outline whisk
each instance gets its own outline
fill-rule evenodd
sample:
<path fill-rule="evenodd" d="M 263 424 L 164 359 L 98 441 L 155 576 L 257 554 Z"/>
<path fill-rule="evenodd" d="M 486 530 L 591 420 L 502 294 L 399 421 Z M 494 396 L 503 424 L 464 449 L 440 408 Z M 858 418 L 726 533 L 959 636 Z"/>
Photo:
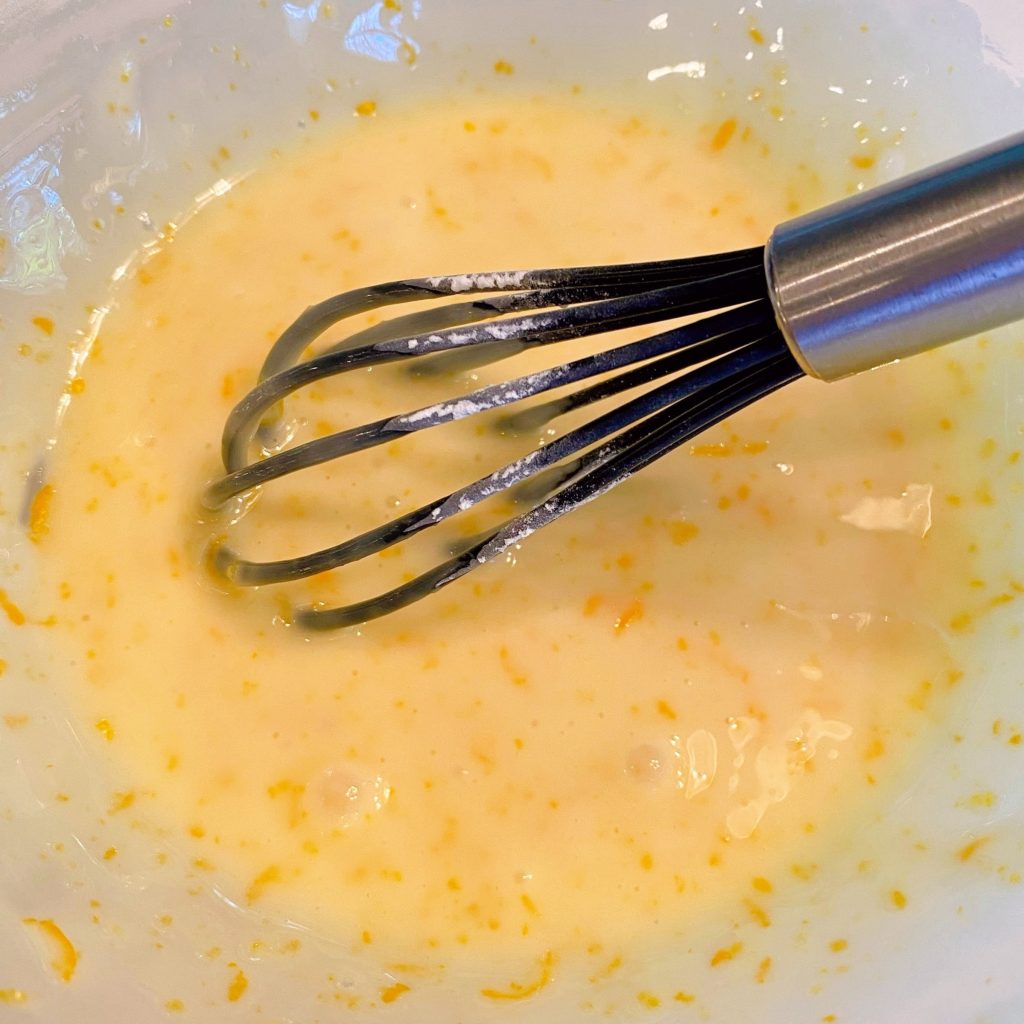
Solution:
<path fill-rule="evenodd" d="M 706 429 L 806 374 L 831 382 L 1024 317 L 1024 133 L 777 226 L 765 246 L 694 258 L 625 265 L 462 274 L 396 281 L 342 293 L 307 309 L 274 343 L 252 390 L 233 408 L 221 439 L 225 475 L 207 487 L 202 502 L 212 510 L 286 475 L 430 428 L 543 395 L 545 399 L 504 417 L 504 429 L 531 429 L 615 395 L 621 403 L 447 495 L 328 548 L 281 560 L 249 561 L 221 541 L 212 553 L 214 569 L 240 587 L 278 584 L 328 572 L 387 549 L 504 491 L 516 495 L 525 509 L 416 578 L 365 600 L 334 607 L 311 606 L 295 611 L 294 622 L 316 630 L 354 625 L 395 611 L 454 582 L 556 519 L 601 495 Z M 337 374 L 398 361 L 450 370 L 452 358 L 463 369 L 545 345 L 694 315 L 710 314 L 652 335 L 407 412 L 274 451 L 271 410 L 295 391 Z M 427 299 L 448 300 L 360 331 L 305 359 L 302 355 L 314 340 L 339 321 L 385 307 Z"/>

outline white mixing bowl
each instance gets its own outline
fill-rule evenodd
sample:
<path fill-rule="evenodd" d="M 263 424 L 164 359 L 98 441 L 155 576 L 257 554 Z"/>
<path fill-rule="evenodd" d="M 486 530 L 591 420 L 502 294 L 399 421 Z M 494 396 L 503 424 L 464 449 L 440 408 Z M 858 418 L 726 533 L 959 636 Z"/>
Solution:
<path fill-rule="evenodd" d="M 0 590 L 29 617 L 0 613 L 0 618 L 0 939 L 0 1021 L 148 1024 L 174 1017 L 160 992 L 179 992 L 192 1022 L 370 1020 L 476 1024 L 486 1020 L 587 1021 L 578 990 L 555 986 L 522 1005 L 485 1005 L 453 982 L 366 1014 L 323 1005 L 324 988 L 342 994 L 388 979 L 295 923 L 264 920 L 224 899 L 213 883 L 196 898 L 152 863 L 152 850 L 178 855 L 159 833 L 136 835 L 115 865 L 94 856 L 89 838 L 107 791 L 75 733 L 79 727 L 48 680 L 75 671 L 53 651 L 33 595 L 36 553 L 26 538 L 24 496 L 54 434 L 64 381 L 91 327 L 86 303 L 104 300 L 106 284 L 165 221 L 225 190 L 221 172 L 193 155 L 211 152 L 229 134 L 237 168 L 302 135 L 312 102 L 340 120 L 368 93 L 393 101 L 495 87 L 495 59 L 514 64 L 517 88 L 541 89 L 568 82 L 701 119 L 730 104 L 752 119 L 772 145 L 827 168 L 856 141 L 858 124 L 903 136 L 876 170 L 882 179 L 1021 128 L 1024 32 L 1014 0 L 735 0 L 403 0 L 402 4 L 349 0 L 219 0 L 215 3 L 142 0 L 0 0 L 0 348 Z M 992 738 L 996 720 L 1004 738 L 1024 723 L 1019 615 L 1012 602 L 991 615 L 974 641 L 969 688 L 908 775 L 900 795 L 872 825 L 875 848 L 891 852 L 866 882 L 855 836 L 842 840 L 800 903 L 779 908 L 770 937 L 776 964 L 769 984 L 708 970 L 696 1003 L 643 1007 L 633 993 L 670 982 L 693 950 L 674 949 L 612 983 L 603 996 L 614 1020 L 876 1024 L 1016 1024 L 1024 1019 L 1024 770 L 1024 748 Z M 1024 378 L 1020 348 L 1008 331 L 995 371 L 978 382 L 990 392 L 989 412 L 977 432 L 1009 440 L 1024 432 Z M 982 558 L 1005 567 L 1021 557 L 1024 531 L 999 531 L 1023 509 L 1020 486 L 1010 486 L 993 518 L 993 543 Z M 25 918 L 59 920 L 81 956 L 73 981 L 63 982 Z M 244 964 L 251 990 L 238 1004 L 211 1000 L 211 977 L 222 991 L 225 961 Z M 965 864 L 930 851 L 934 840 L 986 835 L 985 855 Z M 914 878 L 913 899 L 898 913 L 875 894 L 895 869 Z M 839 972 L 821 951 L 836 933 L 847 937 L 852 951 Z M 302 932 L 302 953 L 284 958 L 267 953 Z M 160 912 L 178 905 L 173 933 L 161 927 Z M 58 325 L 50 338 L 29 325 L 39 316 Z M 768 82 L 775 96 L 771 105 L 748 98 Z M 25 728 L 4 728 L 3 715 L 29 716 Z M 215 945 L 224 951 L 215 967 L 201 953 Z"/>

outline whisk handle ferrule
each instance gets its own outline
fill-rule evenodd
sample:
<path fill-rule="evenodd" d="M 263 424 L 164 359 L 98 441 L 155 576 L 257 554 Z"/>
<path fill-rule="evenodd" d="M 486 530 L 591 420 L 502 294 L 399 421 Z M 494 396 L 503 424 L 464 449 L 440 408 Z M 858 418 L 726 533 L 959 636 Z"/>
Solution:
<path fill-rule="evenodd" d="M 1024 133 L 781 224 L 772 234 L 765 256 L 769 290 L 780 326 L 797 360 L 808 374 L 828 382 L 1024 318 Z"/>

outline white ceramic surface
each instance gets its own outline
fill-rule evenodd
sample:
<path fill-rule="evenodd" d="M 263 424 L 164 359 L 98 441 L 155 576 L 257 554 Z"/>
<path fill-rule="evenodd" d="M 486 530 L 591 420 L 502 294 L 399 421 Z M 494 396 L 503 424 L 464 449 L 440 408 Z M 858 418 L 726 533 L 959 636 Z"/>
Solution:
<path fill-rule="evenodd" d="M 152 868 L 151 850 L 164 847 L 172 867 L 182 854 L 160 834 L 125 836 L 116 867 L 96 856 L 93 835 L 109 787 L 77 738 L 78 726 L 46 678 L 75 671 L 52 651 L 33 604 L 34 551 L 24 535 L 24 494 L 45 458 L 64 382 L 89 336 L 86 303 L 103 303 L 111 276 L 172 217 L 227 187 L 232 173 L 306 131 L 305 113 L 315 102 L 328 122 L 351 116 L 352 104 L 370 94 L 390 100 L 497 87 L 491 66 L 500 57 L 516 65 L 515 88 L 546 88 L 570 82 L 630 96 L 633 103 L 701 118 L 738 103 L 769 140 L 827 168 L 856 141 L 857 124 L 904 136 L 877 168 L 881 178 L 1020 128 L 1024 106 L 1024 33 L 1013 1 L 870 0 L 649 0 L 407 0 L 402 10 L 365 0 L 186 3 L 0 0 L 0 232 L 8 241 L 0 260 L 0 585 L 30 616 L 23 627 L 0 615 L 0 712 L 30 713 L 30 727 L 0 731 L 0 985 L 30 992 L 27 1003 L 0 1005 L 0 1020 L 150 1023 L 168 1018 L 162 995 L 170 984 L 190 1008 L 187 1021 L 322 1021 L 361 1018 L 321 1004 L 325 985 L 343 993 L 384 984 L 388 978 L 292 922 L 266 920 L 230 904 L 212 882 L 199 900 L 184 900 L 174 872 Z M 701 977 L 699 1003 L 645 1011 L 623 994 L 662 984 L 689 970 L 690 949 L 667 950 L 602 994 L 614 1020 L 811 1023 L 832 1015 L 844 1024 L 1014 1024 L 1024 1019 L 1024 888 L 1013 875 L 1024 870 L 1024 749 L 991 741 L 993 720 L 1024 727 L 1019 614 L 1012 603 L 987 619 L 954 724 L 945 722 L 881 819 L 868 823 L 875 848 L 891 852 L 868 884 L 857 870 L 862 837 L 844 837 L 802 901 L 779 908 L 769 940 L 742 924 L 737 933 L 776 956 L 772 984 L 756 987 L 721 972 Z M 584 1021 L 579 992 L 556 986 L 512 1010 L 473 1001 L 472 986 L 442 986 L 386 1009 L 389 1021 Z M 990 390 L 990 410 L 978 431 L 1010 442 L 1024 431 L 1024 371 L 1012 331 L 996 372 L 979 383 Z M 55 918 L 72 934 L 83 960 L 72 984 L 60 983 L 21 922 L 24 917 Z M 1024 530 L 1012 530 L 1022 487 L 1010 483 L 993 515 L 989 563 L 1010 567 L 1024 555 Z M 983 832 L 990 837 L 982 869 L 971 870 L 918 847 Z M 897 915 L 875 896 L 888 872 L 914 878 L 913 900 Z M 228 958 L 244 964 L 252 986 L 244 1003 L 218 1001 Z M 857 951 L 844 974 L 823 968 L 821 945 L 840 932 Z M 775 91 L 782 117 L 744 99 L 766 82 Z M 288 940 L 302 934 L 302 954 L 287 960 L 259 952 Z M 230 137 L 231 167 L 214 169 L 204 156 Z M 30 335 L 30 319 L 51 316 L 57 326 L 51 339 Z M 963 805 L 968 793 L 996 793 L 995 805 L 982 811 Z M 158 917 L 169 904 L 182 907 L 171 932 Z M 213 945 L 227 951 L 215 966 L 197 954 Z M 98 902 L 95 922 L 82 910 L 84 893 Z M 398 58 L 403 44 L 417 53 L 413 68 Z M 751 46 L 753 22 L 768 44 Z M 722 921 L 719 939 L 733 935 L 733 922 Z M 32 357 L 17 354 L 29 339 Z"/>

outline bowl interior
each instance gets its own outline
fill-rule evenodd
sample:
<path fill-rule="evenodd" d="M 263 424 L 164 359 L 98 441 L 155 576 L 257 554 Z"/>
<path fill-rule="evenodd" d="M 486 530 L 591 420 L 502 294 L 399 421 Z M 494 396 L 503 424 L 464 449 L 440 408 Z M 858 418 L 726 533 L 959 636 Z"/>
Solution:
<path fill-rule="evenodd" d="M 612 3 L 481 0 L 471 5 L 418 0 L 399 3 L 117 3 L 104 0 L 31 4 L 0 2 L 0 239 L 0 557 L 0 589 L 30 607 L 37 557 L 25 534 L 25 495 L 40 472 L 64 407 L 62 387 L 99 327 L 108 284 L 168 220 L 225 192 L 233 175 L 197 158 L 231 134 L 237 173 L 312 129 L 306 113 L 314 103 L 339 124 L 366 94 L 397 105 L 506 89 L 539 92 L 577 84 L 596 95 L 613 94 L 671 117 L 705 121 L 740 108 L 773 145 L 814 165 L 836 197 L 852 182 L 843 158 L 861 127 L 900 138 L 875 169 L 879 181 L 1019 128 L 1024 42 L 1013 3 L 948 0 L 859 0 L 842 5 L 769 0 L 746 6 L 668 1 L 648 8 Z M 774 924 L 777 941 L 794 950 L 766 986 L 710 971 L 700 994 L 703 1020 L 736 1022 L 756 1006 L 763 1020 L 954 1021 L 1018 1021 L 1024 1009 L 1016 952 L 1021 939 L 1024 799 L 1017 748 L 991 742 L 993 723 L 1021 721 L 1018 669 L 1024 649 L 1010 604 L 992 614 L 971 642 L 971 686 L 874 828 L 876 845 L 915 859 L 916 899 L 898 916 L 876 901 L 858 869 L 863 851 L 854 838 L 841 842 L 802 903 L 783 907 Z M 19 626 L 10 615 L 0 623 L 6 672 L 0 680 L 0 711 L 30 708 L 37 727 L 0 736 L 0 981 L 46 993 L 16 1010 L 24 1020 L 164 1020 L 152 993 L 161 979 L 189 979 L 199 948 L 238 948 L 254 933 L 267 943 L 295 934 L 295 922 L 258 920 L 211 888 L 200 900 L 184 901 L 166 873 L 97 863 L 78 839 L 87 835 L 106 789 L 77 736 L 79 725 L 41 678 L 75 672 L 48 643 L 45 628 Z M 333 974 L 341 991 L 374 974 L 323 937 L 309 934 L 301 962 L 259 964 L 266 1020 L 323 1020 L 305 979 Z M 977 433 L 1011 442 L 1024 430 L 1024 363 L 1013 331 L 992 335 L 991 346 L 1006 346 L 977 383 L 991 397 Z M 72 921 L 88 969 L 70 986 L 56 981 L 17 921 L 34 913 L 42 893 L 53 916 Z M 479 1011 L 442 984 L 422 1003 L 389 1007 L 391 1020 L 476 1020 Z M 528 1006 L 490 1012 L 523 1020 L 581 1020 L 580 992 L 554 989 Z M 1009 529 L 1022 500 L 1017 486 L 992 518 L 995 541 L 981 555 L 994 566 L 1014 563 L 1022 545 Z M 935 839 L 990 834 L 991 871 L 972 870 L 930 850 Z M 623 994 L 669 981 L 685 950 L 667 951 L 623 982 Z M 845 973 L 822 973 L 819 950 L 841 932 L 861 951 Z M 158 907 L 181 901 L 179 929 L 158 948 L 151 935 Z M 50 339 L 33 338 L 33 357 L 18 354 L 33 317 L 58 325 Z M 84 919 L 73 895 L 84 886 L 102 906 L 102 927 Z M 194 1011 L 193 1020 L 245 1019 L 243 1006 Z M 963 802 L 977 791 L 994 794 L 983 814 Z M 492 67 L 499 58 L 515 66 L 514 81 L 497 80 Z M 66 808 L 53 803 L 58 790 L 82 795 Z M 658 1019 L 687 1019 L 685 1006 Z"/>

